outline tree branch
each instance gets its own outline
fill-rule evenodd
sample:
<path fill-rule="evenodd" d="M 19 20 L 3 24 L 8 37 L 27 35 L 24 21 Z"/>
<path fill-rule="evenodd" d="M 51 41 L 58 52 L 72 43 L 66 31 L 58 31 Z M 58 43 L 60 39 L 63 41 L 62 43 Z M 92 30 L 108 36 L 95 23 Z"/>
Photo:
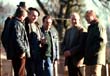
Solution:
<path fill-rule="evenodd" d="M 47 11 L 42 3 L 42 2 L 39 1 L 41 0 L 36 0 L 42 10 L 45 14 L 45 15 L 49 15 L 48 11 Z"/>

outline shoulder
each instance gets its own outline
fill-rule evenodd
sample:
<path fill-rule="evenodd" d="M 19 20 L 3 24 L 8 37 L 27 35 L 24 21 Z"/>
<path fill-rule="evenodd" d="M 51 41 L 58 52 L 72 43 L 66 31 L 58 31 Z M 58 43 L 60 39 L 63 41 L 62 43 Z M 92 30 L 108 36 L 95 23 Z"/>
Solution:
<path fill-rule="evenodd" d="M 53 25 L 50 29 L 51 32 L 58 33 L 57 29 L 56 29 Z"/>
<path fill-rule="evenodd" d="M 68 32 L 74 29 L 73 27 L 70 27 L 66 29 L 66 32 Z"/>
<path fill-rule="evenodd" d="M 104 26 L 104 25 L 100 23 L 98 24 L 99 30 L 106 30 L 106 26 Z"/>
<path fill-rule="evenodd" d="M 17 29 L 20 28 L 24 27 L 23 21 L 22 23 L 20 20 L 19 20 L 15 18 L 11 20 L 9 25 Z"/>
<path fill-rule="evenodd" d="M 87 30 L 88 29 L 84 28 L 84 26 L 78 26 L 77 29 L 81 32 L 87 32 Z"/>

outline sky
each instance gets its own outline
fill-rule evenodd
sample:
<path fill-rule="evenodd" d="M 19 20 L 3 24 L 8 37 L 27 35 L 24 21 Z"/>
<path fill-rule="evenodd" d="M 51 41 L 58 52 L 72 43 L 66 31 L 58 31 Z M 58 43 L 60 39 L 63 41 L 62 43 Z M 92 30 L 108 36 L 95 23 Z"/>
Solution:
<path fill-rule="evenodd" d="M 19 6 L 19 2 L 23 1 L 26 2 L 27 9 L 29 7 L 34 7 L 39 8 L 38 4 L 37 4 L 36 0 L 0 0 L 0 7 L 3 7 L 5 9 L 1 11 L 1 10 L 0 8 L 1 13 L 0 11 L 0 25 L 3 25 L 4 24 L 4 20 L 8 17 L 7 16 L 13 15 L 17 7 L 18 4 Z M 12 5 L 8 7 L 8 6 L 5 5 Z"/>
<path fill-rule="evenodd" d="M 103 6 L 102 8 L 102 4 L 98 1 L 100 0 L 85 0 L 85 3 L 87 3 L 86 6 L 86 8 L 84 9 L 89 10 L 91 9 L 95 11 L 99 18 L 102 24 L 106 25 L 110 25 L 109 21 L 108 21 L 110 17 L 110 14 L 108 10 L 106 10 Z M 97 4 L 94 4 L 95 3 Z"/>
<path fill-rule="evenodd" d="M 36 0 L 0 0 L 1 3 L 2 1 L 4 6 L 5 5 L 9 3 L 10 4 L 16 7 L 16 5 L 18 5 L 20 1 L 22 1 L 26 2 L 27 7 L 31 7 L 30 6 L 34 7 L 38 7 L 38 3 L 37 5 Z"/>
<path fill-rule="evenodd" d="M 4 12 L 0 12 L 0 18 L 3 18 L 3 21 L 2 20 L 0 20 L 0 23 L 3 23 L 6 17 L 7 16 L 11 14 L 11 16 L 15 9 L 17 8 L 17 5 L 19 4 L 20 1 L 23 1 L 26 2 L 26 5 L 28 9 L 28 7 L 36 7 L 39 8 L 39 7 L 37 3 L 36 0 L 0 0 L 0 4 L 2 1 L 3 5 L 0 5 L 1 6 L 6 8 L 6 10 L 9 10 L 7 11 L 8 13 L 6 14 Z M 100 4 L 99 0 L 85 0 L 85 2 L 84 3 L 86 3 L 86 7 L 85 7 L 85 10 L 92 9 L 96 11 L 97 14 L 99 14 L 99 15 L 104 24 L 108 25 L 108 23 L 107 22 L 108 22 L 108 17 L 110 18 L 110 16 L 107 16 L 108 13 L 107 13 L 107 11 L 105 11 L 105 9 L 103 9 L 102 5 Z M 13 6 L 13 8 L 8 8 L 4 6 L 8 4 Z M 48 0 L 40 0 L 42 2 L 46 3 Z M 93 2 L 97 3 L 97 5 L 94 5 L 94 3 Z M 99 7 L 98 9 L 97 7 Z M 103 18 L 104 20 L 102 20 Z M 13 8 L 15 8 L 13 9 Z M 100 10 L 99 10 L 100 9 Z M 104 10 L 104 11 L 103 11 Z M 107 21 L 107 22 L 106 22 Z"/>

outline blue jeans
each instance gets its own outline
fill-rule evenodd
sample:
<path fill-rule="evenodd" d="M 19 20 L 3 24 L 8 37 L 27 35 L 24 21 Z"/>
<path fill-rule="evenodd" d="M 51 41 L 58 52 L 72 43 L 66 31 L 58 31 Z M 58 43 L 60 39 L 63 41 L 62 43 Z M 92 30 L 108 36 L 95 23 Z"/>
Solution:
<path fill-rule="evenodd" d="M 53 64 L 50 57 L 47 57 L 47 58 L 43 60 L 43 64 L 44 76 L 53 76 Z"/>

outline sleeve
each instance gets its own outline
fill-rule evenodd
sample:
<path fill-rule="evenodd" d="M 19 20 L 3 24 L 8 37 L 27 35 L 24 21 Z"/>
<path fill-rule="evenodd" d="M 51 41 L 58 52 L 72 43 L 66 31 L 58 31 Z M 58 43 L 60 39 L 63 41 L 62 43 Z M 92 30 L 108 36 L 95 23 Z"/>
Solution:
<path fill-rule="evenodd" d="M 100 31 L 98 25 L 97 27 L 91 28 L 89 31 L 87 40 L 86 49 L 87 50 L 89 50 L 87 51 L 92 55 L 90 56 L 95 55 L 99 52 L 100 47 L 100 43 L 102 40 L 102 38 L 100 36 Z M 92 53 L 93 54 L 91 54 L 91 53 Z"/>
<path fill-rule="evenodd" d="M 56 56 L 58 60 L 59 58 L 60 53 L 59 46 L 59 40 L 58 33 L 55 34 L 57 34 L 56 37 L 56 51 L 57 49 Z"/>
<path fill-rule="evenodd" d="M 21 53 L 26 52 L 26 48 L 24 38 L 24 31 L 21 26 L 23 25 L 19 25 L 21 24 L 19 22 L 15 24 L 13 32 L 13 38 L 15 41 L 15 43 L 14 43 L 16 46 L 17 50 Z"/>
<path fill-rule="evenodd" d="M 64 52 L 66 49 L 66 44 L 65 46 L 66 42 L 67 37 L 66 39 L 67 35 L 67 31 L 66 31 L 63 39 L 61 45 L 61 50 Z"/>

